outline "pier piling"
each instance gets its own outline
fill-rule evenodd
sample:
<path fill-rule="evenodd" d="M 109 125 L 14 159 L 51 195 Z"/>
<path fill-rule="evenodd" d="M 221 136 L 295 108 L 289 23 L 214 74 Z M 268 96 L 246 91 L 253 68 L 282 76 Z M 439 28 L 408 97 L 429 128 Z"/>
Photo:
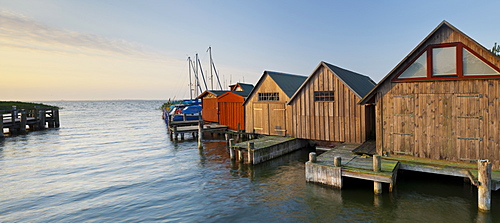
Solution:
<path fill-rule="evenodd" d="M 334 166 L 337 167 L 341 167 L 341 157 L 339 156 L 335 156 L 334 159 Z"/>
<path fill-rule="evenodd" d="M 317 161 L 317 154 L 314 152 L 310 152 L 309 155 L 309 161 L 312 163 L 316 163 Z"/>
<path fill-rule="evenodd" d="M 234 139 L 229 139 L 229 146 L 230 158 L 231 160 L 235 160 L 236 157 L 235 156 L 234 145 Z"/>
<path fill-rule="evenodd" d="M 491 207 L 491 185 L 492 169 L 492 165 L 490 161 L 486 160 L 479 160 L 478 163 L 478 182 L 479 180 L 480 184 L 478 187 L 478 208 L 482 211 L 490 211 Z"/>
<path fill-rule="evenodd" d="M 19 130 L 21 134 L 26 134 L 27 130 L 26 132 L 27 118 L 27 114 L 25 110 L 23 108 L 21 111 L 20 126 L 20 130 Z"/>
<path fill-rule="evenodd" d="M 253 163 L 253 158 L 252 158 L 254 147 L 254 142 L 248 142 L 248 149 L 247 147 L 248 153 L 248 163 L 251 164 Z"/>
<path fill-rule="evenodd" d="M 374 155 L 373 158 L 373 171 L 376 172 L 381 172 L 381 156 L 379 155 Z M 382 183 L 380 182 L 374 181 L 374 193 L 377 195 L 382 194 Z"/>
<path fill-rule="evenodd" d="M 203 148 L 202 140 L 203 138 L 203 122 L 204 121 L 200 120 L 198 128 L 198 148 L 201 149 Z"/>

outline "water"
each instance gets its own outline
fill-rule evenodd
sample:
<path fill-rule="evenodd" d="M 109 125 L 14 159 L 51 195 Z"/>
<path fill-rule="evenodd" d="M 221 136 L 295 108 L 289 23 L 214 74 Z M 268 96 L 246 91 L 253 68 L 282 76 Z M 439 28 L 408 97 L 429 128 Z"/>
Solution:
<path fill-rule="evenodd" d="M 382 196 L 373 196 L 373 183 L 364 181 L 346 181 L 346 187 L 342 191 L 306 183 L 304 175 L 304 163 L 307 159 L 308 150 L 300 151 L 254 167 L 230 163 L 224 142 L 217 140 L 206 141 L 203 151 L 197 149 L 196 140 L 189 139 L 176 143 L 170 141 L 158 107 L 163 103 L 159 101 L 98 101 L 94 102 L 55 102 L 49 103 L 64 107 L 61 111 L 61 128 L 29 133 L 23 136 L 11 137 L 0 140 L 0 222 L 236 222 L 500 222 L 500 193 L 493 192 L 493 212 L 486 214 L 477 211 L 477 190 L 456 178 L 431 177 L 427 175 L 400 174 L 396 189 L 391 195 L 386 187 Z"/>

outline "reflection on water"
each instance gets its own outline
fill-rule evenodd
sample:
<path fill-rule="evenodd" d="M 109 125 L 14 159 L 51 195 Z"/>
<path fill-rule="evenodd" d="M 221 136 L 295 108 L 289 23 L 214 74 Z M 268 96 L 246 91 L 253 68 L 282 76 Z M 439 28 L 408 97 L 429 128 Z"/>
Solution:
<path fill-rule="evenodd" d="M 492 213 L 477 212 L 477 189 L 456 178 L 435 177 L 405 172 L 398 175 L 398 181 L 394 192 L 389 194 L 386 186 L 381 196 L 373 195 L 373 182 L 357 180 L 346 180 L 344 190 L 338 190 L 305 182 L 304 163 L 308 158 L 308 149 L 298 151 L 271 161 L 254 166 L 230 161 L 223 137 L 205 141 L 203 150 L 197 149 L 197 141 L 189 136 L 183 141 L 171 142 L 157 108 L 163 102 L 155 101 L 100 101 L 96 102 L 56 102 L 52 104 L 64 107 L 61 113 L 61 129 L 36 132 L 21 136 L 4 138 L 0 143 L 0 222 L 70 222 L 93 221 L 101 222 L 146 221 L 177 222 L 496 222 L 500 221 L 500 196 L 498 192 L 493 192 Z"/>

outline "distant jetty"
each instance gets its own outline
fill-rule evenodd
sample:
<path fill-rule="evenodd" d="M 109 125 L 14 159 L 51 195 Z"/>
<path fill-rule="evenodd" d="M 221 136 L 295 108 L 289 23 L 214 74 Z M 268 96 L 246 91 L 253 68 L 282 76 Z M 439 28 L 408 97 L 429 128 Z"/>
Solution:
<path fill-rule="evenodd" d="M 57 128 L 60 126 L 59 115 L 59 107 L 36 103 L 12 101 L 0 101 L 0 113 L 2 116 L 2 120 L 0 123 L 0 129 L 2 130 L 2 134 L 0 134 L 0 138 L 3 138 L 5 133 L 3 129 L 8 129 L 8 134 L 11 135 L 25 134 L 29 131 L 34 131 L 46 129 L 46 127 L 51 128 Z"/>

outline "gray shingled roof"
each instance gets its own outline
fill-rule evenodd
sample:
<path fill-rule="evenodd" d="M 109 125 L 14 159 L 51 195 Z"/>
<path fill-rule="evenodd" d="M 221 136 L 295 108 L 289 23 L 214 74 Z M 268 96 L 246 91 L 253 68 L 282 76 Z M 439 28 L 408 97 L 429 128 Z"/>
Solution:
<path fill-rule="evenodd" d="M 241 83 L 236 83 L 240 85 L 243 90 L 244 91 L 239 91 L 243 93 L 238 95 L 240 95 L 245 97 L 249 95 L 253 89 L 254 87 L 255 86 L 251 84 Z"/>
<path fill-rule="evenodd" d="M 370 77 L 357 73 L 347 70 L 325 62 L 322 62 L 335 74 L 360 98 L 362 98 L 373 89 L 376 84 Z"/>
<path fill-rule="evenodd" d="M 270 71 L 266 71 L 267 73 L 276 83 L 285 93 L 289 98 L 292 97 L 297 90 L 307 78 L 306 76 L 302 76 L 282 73 Z"/>

